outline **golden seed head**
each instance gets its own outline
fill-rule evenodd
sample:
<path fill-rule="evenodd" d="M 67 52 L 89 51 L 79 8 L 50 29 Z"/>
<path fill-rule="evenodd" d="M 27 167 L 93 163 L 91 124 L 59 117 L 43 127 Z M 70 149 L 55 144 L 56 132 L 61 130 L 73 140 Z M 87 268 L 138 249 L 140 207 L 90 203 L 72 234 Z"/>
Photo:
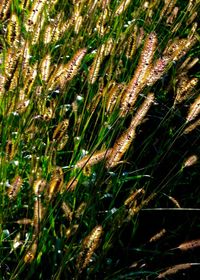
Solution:
<path fill-rule="evenodd" d="M 23 181 L 21 177 L 17 175 L 13 180 L 11 183 L 10 187 L 9 187 L 7 192 L 10 199 L 14 199 L 17 195 L 20 190 L 20 189 L 22 185 Z"/>
<path fill-rule="evenodd" d="M 195 155 L 192 155 L 190 156 L 185 160 L 183 164 L 183 168 L 191 166 L 197 163 L 198 159 L 199 158 Z"/>

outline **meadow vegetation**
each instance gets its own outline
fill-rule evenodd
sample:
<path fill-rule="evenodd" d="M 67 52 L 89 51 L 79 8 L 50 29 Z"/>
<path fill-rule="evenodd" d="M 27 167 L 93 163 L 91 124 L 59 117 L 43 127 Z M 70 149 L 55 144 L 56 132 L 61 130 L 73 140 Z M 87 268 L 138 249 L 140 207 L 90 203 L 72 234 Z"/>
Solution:
<path fill-rule="evenodd" d="M 199 160 L 200 152 L 200 104 L 199 81 L 200 30 L 198 24 L 200 0 L 183 1 L 179 0 L 67 0 L 1 0 L 0 7 L 0 280 L 41 279 L 106 279 L 198 279 L 193 275 L 200 272 L 200 216 Z"/>

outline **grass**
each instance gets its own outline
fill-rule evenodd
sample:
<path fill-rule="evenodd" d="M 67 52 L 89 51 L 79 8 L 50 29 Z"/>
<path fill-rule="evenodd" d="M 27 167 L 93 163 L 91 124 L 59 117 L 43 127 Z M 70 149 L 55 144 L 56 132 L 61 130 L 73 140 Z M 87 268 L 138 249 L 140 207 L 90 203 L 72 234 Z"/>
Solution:
<path fill-rule="evenodd" d="M 84 1 L 44 1 L 3 1 L 0 5 L 0 176 L 0 243 L 0 279 L 179 279 L 185 275 L 185 279 L 193 279 L 199 270 L 199 214 L 200 209 L 199 190 L 199 75 L 199 28 L 197 21 L 200 1 Z"/>

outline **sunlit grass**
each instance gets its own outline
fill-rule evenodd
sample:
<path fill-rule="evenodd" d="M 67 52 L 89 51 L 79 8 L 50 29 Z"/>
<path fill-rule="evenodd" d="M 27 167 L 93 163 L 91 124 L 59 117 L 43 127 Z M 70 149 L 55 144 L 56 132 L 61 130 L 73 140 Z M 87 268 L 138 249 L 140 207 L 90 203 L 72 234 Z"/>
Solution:
<path fill-rule="evenodd" d="M 0 243 L 0 278 L 5 279 L 148 279 L 161 278 L 167 269 L 174 266 L 178 276 L 184 271 L 196 271 L 199 266 L 199 253 L 180 255 L 178 250 L 170 251 L 186 241 L 198 239 L 199 222 L 198 213 L 200 206 L 198 182 L 199 174 L 199 60 L 199 28 L 197 24 L 199 1 L 84 1 L 54 1 L 4 1 L 0 5 L 0 182 Z"/>

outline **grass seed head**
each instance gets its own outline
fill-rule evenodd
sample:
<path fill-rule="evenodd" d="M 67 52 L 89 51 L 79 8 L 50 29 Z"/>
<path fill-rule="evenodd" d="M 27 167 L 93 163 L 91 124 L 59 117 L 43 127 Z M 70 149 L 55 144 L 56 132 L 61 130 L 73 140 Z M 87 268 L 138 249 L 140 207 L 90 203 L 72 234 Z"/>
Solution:
<path fill-rule="evenodd" d="M 84 157 L 75 164 L 75 168 L 82 168 L 88 166 L 86 165 L 92 166 L 105 159 L 105 160 L 109 157 L 111 150 L 112 149 L 107 149 L 109 150 L 103 150 L 96 152 L 91 155 L 88 155 Z"/>
<path fill-rule="evenodd" d="M 39 19 L 39 17 L 44 7 L 44 6 L 47 1 L 48 0 L 35 0 L 33 3 L 33 5 L 29 15 L 25 24 L 26 29 L 27 29 L 28 32 L 33 31 L 34 26 L 35 26 Z"/>
<path fill-rule="evenodd" d="M 99 245 L 103 232 L 103 230 L 102 226 L 98 225 L 92 231 L 83 241 L 82 244 L 82 250 L 79 255 L 77 259 L 77 268 L 78 268 L 80 272 L 85 268 L 87 267 L 90 261 L 92 256 Z"/>
<path fill-rule="evenodd" d="M 18 221 L 14 222 L 20 225 L 33 225 L 33 220 L 26 218 L 22 218 L 24 219 L 16 220 Z"/>
<path fill-rule="evenodd" d="M 127 8 L 131 1 L 132 0 L 121 0 L 121 1 L 117 8 L 115 12 L 115 16 L 118 16 L 124 12 Z"/>
<path fill-rule="evenodd" d="M 43 59 L 41 63 L 40 69 L 41 73 L 41 77 L 43 81 L 47 82 L 50 72 L 51 59 L 51 55 L 49 54 L 47 54 Z"/>
<path fill-rule="evenodd" d="M 192 155 L 190 156 L 185 160 L 183 164 L 183 168 L 191 166 L 197 163 L 198 159 L 197 155 Z"/>
<path fill-rule="evenodd" d="M 200 239 L 196 239 L 198 240 L 193 240 L 182 243 L 176 248 L 179 249 L 182 251 L 186 251 L 192 249 L 194 249 L 200 247 Z"/>
<path fill-rule="evenodd" d="M 161 238 L 166 234 L 166 229 L 163 229 L 161 230 L 150 238 L 149 242 L 152 243 L 150 242 L 155 242 Z"/>
<path fill-rule="evenodd" d="M 137 199 L 138 195 L 142 195 L 142 197 L 145 193 L 145 190 L 142 188 L 141 188 L 137 190 L 130 195 L 129 196 L 126 200 L 125 199 L 124 205 L 129 208 L 134 206 L 135 208 L 137 204 L 137 202 L 136 197 Z"/>
<path fill-rule="evenodd" d="M 186 121 L 189 122 L 193 121 L 199 114 L 200 112 L 200 94 L 191 105 L 190 105 L 187 117 L 186 116 Z"/>
<path fill-rule="evenodd" d="M 42 203 L 41 198 L 37 198 L 34 203 L 34 209 L 33 220 L 34 232 L 35 234 L 39 234 L 40 230 L 40 226 L 43 219 L 45 213 L 45 209 Z"/>
<path fill-rule="evenodd" d="M 42 194 L 44 190 L 47 185 L 47 184 L 46 180 L 42 179 L 36 179 L 38 180 L 34 181 L 33 186 L 33 190 L 35 195 L 38 196 Z"/>
<path fill-rule="evenodd" d="M 18 20 L 18 17 L 14 14 L 13 14 L 10 19 L 7 29 L 7 40 L 9 45 L 13 47 L 17 47 L 19 43 L 20 35 L 20 28 Z"/>
<path fill-rule="evenodd" d="M 61 208 L 62 206 L 63 213 L 64 211 L 65 216 L 70 223 L 72 221 L 73 213 L 70 207 L 67 203 L 63 202 Z"/>
<path fill-rule="evenodd" d="M 65 187 L 64 190 L 68 191 L 69 192 L 73 192 L 75 189 L 78 183 L 78 179 L 76 177 L 72 177 Z"/>
<path fill-rule="evenodd" d="M 192 266 L 192 264 L 190 263 L 186 263 L 182 264 L 178 264 L 171 267 L 167 269 L 163 272 L 158 275 L 157 279 L 160 279 L 165 278 L 166 280 L 166 276 L 172 275 L 178 273 L 180 271 L 191 268 Z"/>
<path fill-rule="evenodd" d="M 31 263 L 34 259 L 36 254 L 37 248 L 37 242 L 34 242 L 31 247 L 26 254 L 24 258 L 24 262 L 27 263 Z"/>
<path fill-rule="evenodd" d="M 200 119 L 197 119 L 195 122 L 186 127 L 184 131 L 182 132 L 185 134 L 187 134 L 193 131 L 197 128 L 198 128 L 199 125 L 200 127 Z"/>
<path fill-rule="evenodd" d="M 67 129 L 69 125 L 69 120 L 67 119 L 59 123 L 54 131 L 53 136 L 53 140 L 57 141 L 59 143 L 62 139 L 62 138 L 66 132 Z"/>
<path fill-rule="evenodd" d="M 8 13 L 10 9 L 11 4 L 11 0 L 2 0 L 0 4 L 0 18 L 3 20 L 5 20 Z"/>
<path fill-rule="evenodd" d="M 48 199 L 51 200 L 56 194 L 62 190 L 62 188 L 64 180 L 64 175 L 61 167 L 57 167 L 53 170 L 52 175 L 49 183 L 48 192 Z"/>
<path fill-rule="evenodd" d="M 12 181 L 10 187 L 8 189 L 7 194 L 8 192 L 8 197 L 11 199 L 17 198 L 16 197 L 20 190 L 22 186 L 23 182 L 22 178 L 20 177 L 22 176 L 17 175 Z"/>
<path fill-rule="evenodd" d="M 111 168 L 115 166 L 119 163 L 123 156 L 130 146 L 136 135 L 136 130 L 137 126 L 141 123 L 149 109 L 154 99 L 154 95 L 153 93 L 149 93 L 146 98 L 142 105 L 140 106 L 135 115 L 132 119 L 128 129 L 117 139 L 114 145 L 106 163 L 107 168 Z"/>
<path fill-rule="evenodd" d="M 182 76 L 177 86 L 177 92 L 175 100 L 175 103 L 180 103 L 188 99 L 193 96 L 194 92 L 193 90 L 194 88 L 197 84 L 199 80 L 197 79 L 199 78 L 194 78 L 190 79 L 186 76 Z"/>
<path fill-rule="evenodd" d="M 63 66 L 63 70 L 59 77 L 57 73 L 58 79 L 58 85 L 61 85 L 59 86 L 64 87 L 66 83 L 72 79 L 77 74 L 81 64 L 82 60 L 84 57 L 87 51 L 87 49 L 85 48 L 78 50 L 71 60 L 65 65 Z"/>

